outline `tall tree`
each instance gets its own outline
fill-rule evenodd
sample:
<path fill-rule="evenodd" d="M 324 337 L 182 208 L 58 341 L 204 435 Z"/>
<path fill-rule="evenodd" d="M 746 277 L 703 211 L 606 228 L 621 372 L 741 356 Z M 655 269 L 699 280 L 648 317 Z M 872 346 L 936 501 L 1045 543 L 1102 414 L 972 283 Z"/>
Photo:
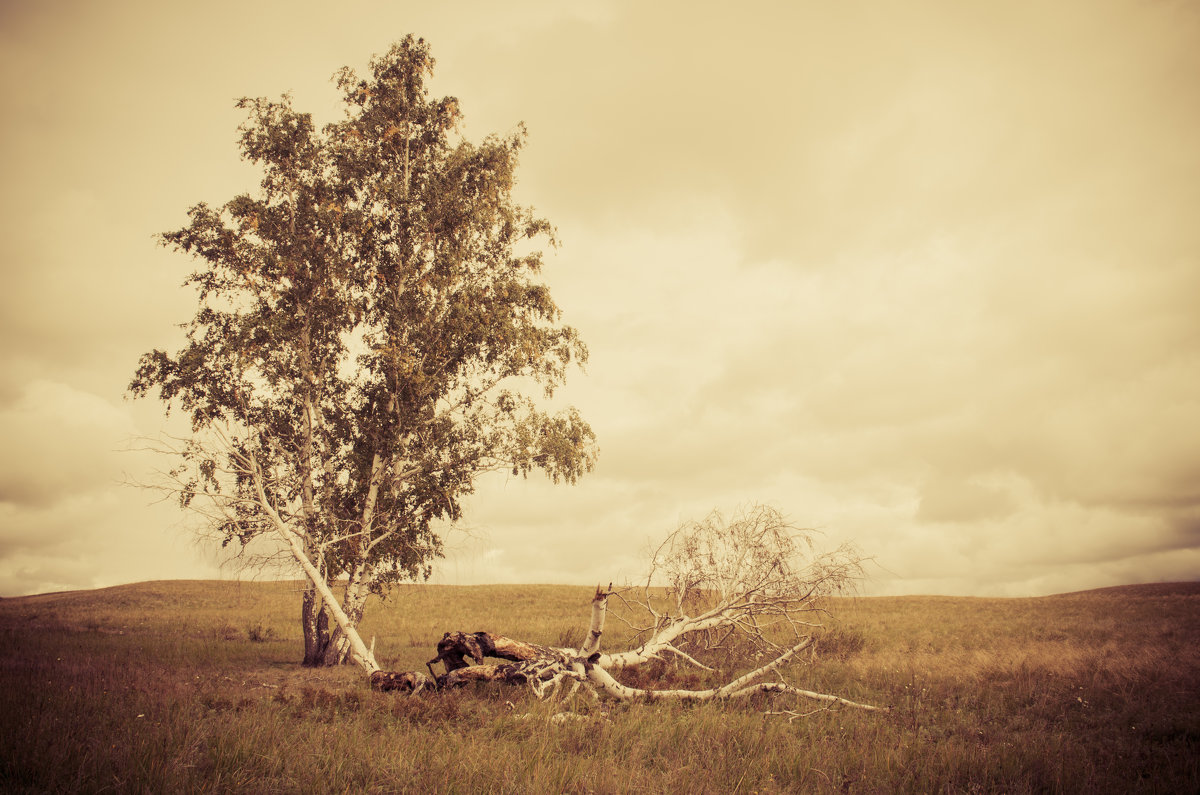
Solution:
<path fill-rule="evenodd" d="M 352 642 L 340 625 L 358 626 L 369 593 L 383 593 L 396 581 L 428 575 L 441 550 L 437 521 L 458 519 L 479 475 L 499 468 L 525 475 L 538 468 L 555 481 L 574 482 L 595 463 L 595 434 L 574 408 L 546 414 L 535 397 L 551 398 L 572 365 L 586 362 L 586 349 L 539 279 L 543 260 L 538 241 L 554 243 L 552 226 L 511 197 L 525 130 L 473 144 L 458 136 L 459 104 L 454 98 L 431 99 L 426 83 L 435 63 L 425 42 L 410 36 L 370 62 L 370 74 L 362 79 L 347 67 L 335 76 L 347 110 L 343 120 L 316 131 L 310 115 L 293 110 L 291 100 L 241 99 L 249 117 L 239 130 L 242 156 L 262 169 L 261 190 L 217 206 L 193 206 L 187 227 L 162 235 L 164 245 L 192 255 L 200 265 L 184 283 L 197 288 L 200 306 L 187 326 L 187 343 L 174 355 L 157 349 L 143 356 L 129 390 L 138 397 L 154 392 L 167 406 L 189 411 L 193 426 L 173 471 L 183 504 L 212 508 L 223 544 L 250 545 L 265 536 L 284 542 L 311 578 L 302 605 L 306 665 L 345 662 Z M 329 584 L 346 578 L 337 625 L 330 625 Z"/>

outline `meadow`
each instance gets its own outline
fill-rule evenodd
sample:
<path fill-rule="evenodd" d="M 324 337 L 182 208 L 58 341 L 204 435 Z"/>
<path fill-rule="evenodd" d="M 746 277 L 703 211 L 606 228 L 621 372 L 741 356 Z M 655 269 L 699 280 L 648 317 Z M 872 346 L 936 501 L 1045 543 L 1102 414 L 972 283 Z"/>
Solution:
<path fill-rule="evenodd" d="M 171 581 L 0 600 L 0 791 L 9 792 L 1008 792 L 1200 792 L 1200 583 L 1144 585 L 1030 599 L 900 597 L 835 600 L 815 658 L 793 668 L 788 678 L 798 686 L 892 708 L 888 714 L 831 708 L 789 697 L 693 705 L 597 702 L 580 694 L 555 703 L 536 701 L 526 689 L 489 685 L 415 698 L 371 691 L 359 668 L 301 669 L 299 583 Z M 559 586 L 408 586 L 369 608 L 361 630 L 385 668 L 422 671 L 443 631 L 486 629 L 534 642 L 577 645 L 586 627 L 591 588 Z M 657 663 L 625 679 L 632 684 L 704 685 L 702 671 Z M 605 648 L 624 648 L 621 624 L 610 619 Z M 564 721 L 553 717 L 565 710 L 582 717 Z"/>

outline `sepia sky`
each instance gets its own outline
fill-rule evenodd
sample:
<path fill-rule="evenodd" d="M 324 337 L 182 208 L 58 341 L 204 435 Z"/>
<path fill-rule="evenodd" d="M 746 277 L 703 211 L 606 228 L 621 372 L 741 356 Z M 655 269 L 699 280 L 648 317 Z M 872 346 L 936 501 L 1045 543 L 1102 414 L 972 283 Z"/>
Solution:
<path fill-rule="evenodd" d="M 145 481 L 162 462 L 129 449 L 134 438 L 170 431 L 157 404 L 123 399 L 140 353 L 177 344 L 195 297 L 179 286 L 192 262 L 155 245 L 153 234 L 182 226 L 188 206 L 254 188 L 257 175 L 237 158 L 235 97 L 291 93 L 321 123 L 340 113 L 331 75 L 344 64 L 358 68 L 410 31 L 429 40 L 438 63 L 432 90 L 460 98 L 468 139 L 528 126 L 518 197 L 555 222 L 562 242 L 545 275 L 566 317 L 591 348 L 591 364 L 561 393 L 594 425 L 601 450 L 598 467 L 575 488 L 504 476 L 484 479 L 435 576 L 440 583 L 624 581 L 643 573 L 645 548 L 683 520 L 762 501 L 820 532 L 822 547 L 852 541 L 872 559 L 864 592 L 1033 595 L 1133 582 L 1200 579 L 1200 3 L 1164 0 L 828 2 L 404 2 L 288 3 L 0 0 L 0 596 L 154 579 L 222 576 L 211 548 L 195 543 L 185 513 L 124 481 Z"/>

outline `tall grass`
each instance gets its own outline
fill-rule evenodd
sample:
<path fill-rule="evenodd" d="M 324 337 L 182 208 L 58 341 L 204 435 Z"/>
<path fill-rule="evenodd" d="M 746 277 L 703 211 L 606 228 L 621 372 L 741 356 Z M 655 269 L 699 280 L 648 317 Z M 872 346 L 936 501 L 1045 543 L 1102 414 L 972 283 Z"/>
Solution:
<path fill-rule="evenodd" d="M 1200 586 L 1140 587 L 1036 599 L 896 598 L 841 600 L 832 606 L 838 618 L 821 637 L 816 658 L 792 674 L 799 685 L 893 708 L 889 715 L 825 709 L 792 698 L 689 705 L 597 702 L 578 694 L 565 703 L 538 703 L 526 691 L 494 685 L 417 698 L 371 692 L 357 669 L 300 669 L 298 584 L 168 582 L 0 601 L 0 791 L 514 792 L 1196 792 L 1200 783 Z M 388 603 L 371 605 L 362 630 L 386 668 L 421 670 L 443 631 L 488 629 L 539 643 L 576 644 L 586 624 L 590 589 L 558 586 L 406 586 Z M 702 685 L 705 677 L 666 663 L 634 676 Z M 605 646 L 617 649 L 628 632 L 611 620 Z M 585 717 L 560 724 L 550 718 L 566 707 Z"/>

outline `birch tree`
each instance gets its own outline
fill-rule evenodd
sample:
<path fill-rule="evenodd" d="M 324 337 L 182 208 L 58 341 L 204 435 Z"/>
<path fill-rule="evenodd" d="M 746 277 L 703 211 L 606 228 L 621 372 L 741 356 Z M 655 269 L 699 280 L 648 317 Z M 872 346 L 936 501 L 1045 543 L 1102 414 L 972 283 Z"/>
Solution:
<path fill-rule="evenodd" d="M 190 416 L 192 435 L 176 448 L 177 464 L 171 471 L 183 506 L 203 506 L 223 544 L 241 547 L 272 542 L 290 553 L 309 579 L 302 601 L 305 665 L 332 664 L 367 652 L 354 632 L 370 594 L 383 594 L 396 581 L 426 576 L 441 551 L 440 523 L 456 521 L 480 474 L 498 469 L 525 476 L 538 469 L 556 482 L 572 483 L 592 468 L 596 453 L 594 432 L 573 407 L 552 414 L 540 408 L 588 353 L 540 279 L 543 245 L 555 245 L 551 224 L 512 198 L 524 129 L 471 144 L 460 136 L 458 100 L 432 97 L 426 84 L 435 64 L 425 41 L 409 36 L 372 61 L 364 78 L 347 67 L 335 75 L 346 117 L 319 130 L 289 99 L 242 98 L 248 120 L 239 128 L 241 156 L 262 170 L 260 188 L 216 206 L 194 205 L 186 227 L 161 235 L 164 246 L 192 256 L 198 265 L 186 282 L 199 296 L 183 348 L 173 353 L 157 350 L 143 355 L 129 389 L 136 398 L 151 395 Z M 344 596 L 331 603 L 332 585 L 344 577 Z"/>

